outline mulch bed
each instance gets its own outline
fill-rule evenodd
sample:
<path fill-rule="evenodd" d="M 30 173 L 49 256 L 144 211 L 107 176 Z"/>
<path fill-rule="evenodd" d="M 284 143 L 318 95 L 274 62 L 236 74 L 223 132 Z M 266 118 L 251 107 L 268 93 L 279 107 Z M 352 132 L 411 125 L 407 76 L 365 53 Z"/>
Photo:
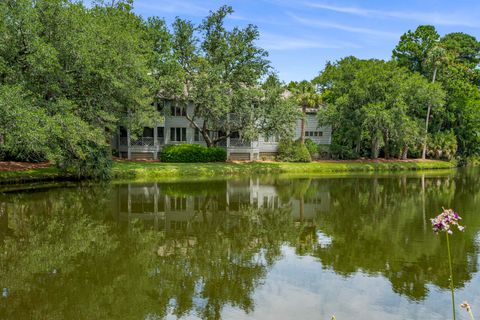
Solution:
<path fill-rule="evenodd" d="M 51 165 L 47 162 L 35 163 L 24 162 L 4 161 L 0 161 L 0 171 L 20 171 L 36 169 L 49 167 Z"/>

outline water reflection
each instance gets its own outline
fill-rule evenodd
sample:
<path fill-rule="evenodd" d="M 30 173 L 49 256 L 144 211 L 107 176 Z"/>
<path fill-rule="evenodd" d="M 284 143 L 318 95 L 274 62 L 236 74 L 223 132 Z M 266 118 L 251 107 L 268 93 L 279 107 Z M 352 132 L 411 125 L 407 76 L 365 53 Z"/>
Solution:
<path fill-rule="evenodd" d="M 307 318 L 328 317 L 327 305 L 340 307 L 332 289 L 343 293 L 343 303 L 351 306 L 344 309 L 343 318 L 359 318 L 355 305 L 372 316 L 379 307 L 384 315 L 392 312 L 390 304 L 372 307 L 363 295 L 373 298 L 379 293 L 354 291 L 358 281 L 367 287 L 374 285 L 390 301 L 404 301 L 405 307 L 395 311 L 401 319 L 416 314 L 420 305 L 423 311 L 431 307 L 431 315 L 442 310 L 443 301 L 437 295 L 449 286 L 443 239 L 432 235 L 428 220 L 443 206 L 454 207 L 463 214 L 467 231 L 453 239 L 455 286 L 478 296 L 480 292 L 468 288 L 480 282 L 475 276 L 478 268 L 478 245 L 480 190 L 479 172 L 461 172 L 443 176 L 395 176 L 330 179 L 298 178 L 294 179 L 256 178 L 199 182 L 110 184 L 106 185 L 70 184 L 0 194 L 0 234 L 3 244 L 0 256 L 0 286 L 9 290 L 9 296 L 0 300 L 0 319 L 37 319 L 159 319 L 167 317 L 199 317 L 205 319 L 260 317 L 286 318 L 295 312 L 273 301 L 297 300 L 285 295 L 293 285 L 300 298 L 302 290 L 324 303 L 303 314 Z"/>

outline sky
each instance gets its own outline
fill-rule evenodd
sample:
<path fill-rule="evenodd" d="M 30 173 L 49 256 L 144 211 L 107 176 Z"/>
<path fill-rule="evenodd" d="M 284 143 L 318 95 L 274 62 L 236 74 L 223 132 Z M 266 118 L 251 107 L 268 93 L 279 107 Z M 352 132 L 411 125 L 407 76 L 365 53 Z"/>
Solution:
<path fill-rule="evenodd" d="M 261 35 L 258 44 L 269 52 L 269 58 L 272 66 L 284 82 L 313 79 L 324 67 L 327 61 L 335 61 L 350 55 L 362 58 L 390 59 L 392 50 L 398 42 L 401 35 L 409 30 L 414 30 L 418 25 L 427 24 L 434 25 L 441 36 L 451 32 L 464 32 L 474 36 L 480 40 L 480 0 L 468 0 L 445 1 L 433 0 L 373 1 L 291 0 L 225 0 L 221 1 L 175 0 L 134 0 L 134 11 L 144 17 L 155 16 L 163 17 L 170 24 L 176 16 L 198 23 L 211 11 L 225 4 L 232 6 L 235 12 L 225 21 L 229 27 L 253 24 L 258 26 Z"/>

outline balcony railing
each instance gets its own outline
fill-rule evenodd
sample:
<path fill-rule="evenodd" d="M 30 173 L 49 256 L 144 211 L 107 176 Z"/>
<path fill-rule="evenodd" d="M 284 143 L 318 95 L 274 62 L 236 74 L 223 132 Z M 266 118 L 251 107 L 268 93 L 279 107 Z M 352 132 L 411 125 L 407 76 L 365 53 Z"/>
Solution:
<path fill-rule="evenodd" d="M 130 146 L 145 146 L 147 147 L 154 146 L 154 138 L 152 137 L 141 137 L 135 140 L 130 140 Z"/>
<path fill-rule="evenodd" d="M 251 147 L 251 141 L 244 140 L 239 138 L 230 138 L 230 147 Z"/>
<path fill-rule="evenodd" d="M 141 137 L 135 140 L 130 140 L 130 146 L 137 147 L 135 146 L 148 147 L 153 147 L 154 145 L 154 137 Z M 126 137 L 120 137 L 119 144 L 120 142 L 120 146 L 127 146 L 128 144 L 128 138 Z M 162 138 L 158 137 L 160 138 L 157 138 L 157 145 L 163 145 L 165 144 L 165 140 L 162 136 Z"/>

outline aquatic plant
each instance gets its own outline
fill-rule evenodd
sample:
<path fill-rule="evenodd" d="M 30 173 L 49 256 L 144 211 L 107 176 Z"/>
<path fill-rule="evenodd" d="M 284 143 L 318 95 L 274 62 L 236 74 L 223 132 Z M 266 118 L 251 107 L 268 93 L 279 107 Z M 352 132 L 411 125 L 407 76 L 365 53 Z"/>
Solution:
<path fill-rule="evenodd" d="M 464 231 L 464 227 L 459 224 L 459 220 L 461 220 L 461 218 L 456 212 L 451 209 L 446 209 L 442 208 L 443 210 L 439 215 L 431 219 L 432 226 L 434 233 L 445 232 L 446 237 L 448 257 L 450 276 L 450 285 L 452 300 L 452 305 L 453 319 L 456 320 L 455 306 L 454 293 L 453 278 L 452 263 L 450 246 L 449 235 L 453 234 L 452 226 L 454 226 L 460 231 Z"/>

